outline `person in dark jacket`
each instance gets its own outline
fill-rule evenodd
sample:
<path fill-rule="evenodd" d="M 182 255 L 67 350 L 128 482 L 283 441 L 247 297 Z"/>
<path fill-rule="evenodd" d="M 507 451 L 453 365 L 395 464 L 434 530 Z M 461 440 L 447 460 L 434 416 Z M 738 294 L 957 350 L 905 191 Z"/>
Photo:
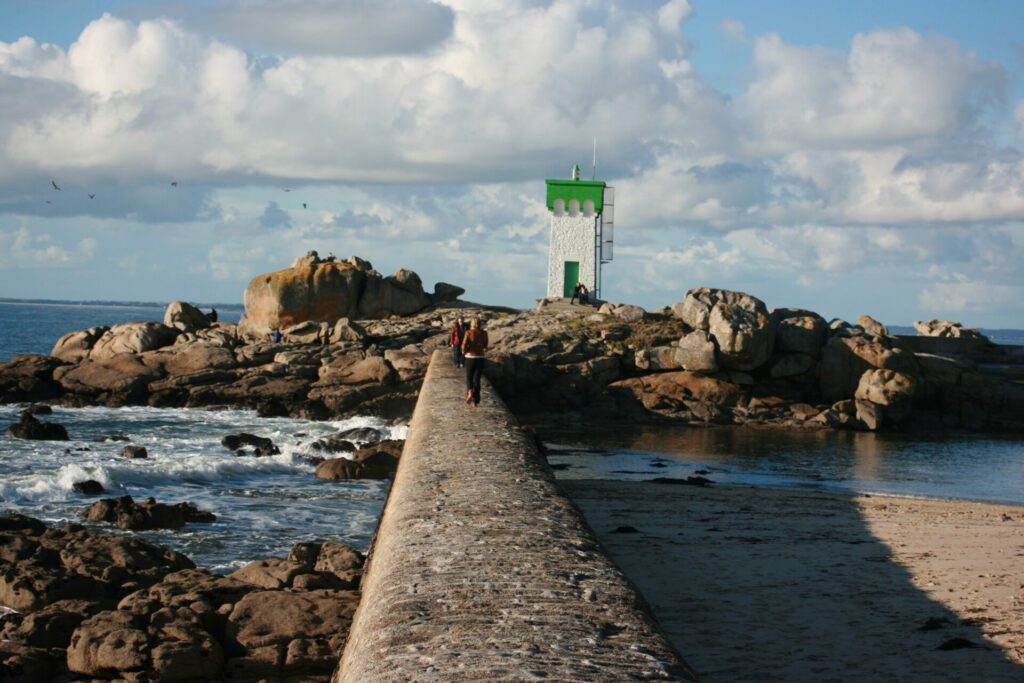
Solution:
<path fill-rule="evenodd" d="M 462 316 L 459 316 L 451 328 L 449 342 L 453 350 L 453 361 L 456 367 L 464 367 L 464 359 L 461 347 L 466 331 L 466 325 Z"/>
<path fill-rule="evenodd" d="M 211 307 L 211 311 L 206 315 L 211 323 L 216 323 L 218 320 L 218 314 L 217 310 L 213 307 Z"/>
<path fill-rule="evenodd" d="M 578 299 L 579 304 L 587 304 L 589 300 L 589 293 L 584 283 L 578 282 L 574 289 L 573 295 L 569 303 L 573 303 Z"/>
<path fill-rule="evenodd" d="M 480 402 L 481 380 L 485 364 L 485 354 L 488 344 L 488 335 L 481 327 L 479 319 L 473 319 L 470 328 L 466 333 L 462 343 L 462 351 L 465 357 L 465 363 L 467 379 L 467 391 L 466 402 L 476 407 Z"/>

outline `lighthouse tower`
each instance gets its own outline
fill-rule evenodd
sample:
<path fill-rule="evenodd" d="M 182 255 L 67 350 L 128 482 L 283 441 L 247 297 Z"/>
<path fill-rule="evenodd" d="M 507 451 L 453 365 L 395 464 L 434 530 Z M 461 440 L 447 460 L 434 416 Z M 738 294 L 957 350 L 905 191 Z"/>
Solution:
<path fill-rule="evenodd" d="M 550 215 L 550 234 L 549 261 L 546 297 L 551 298 L 572 296 L 577 283 L 582 282 L 596 299 L 601 297 L 601 266 L 613 259 L 614 189 L 601 180 L 584 181 L 579 179 L 579 166 L 575 165 L 570 180 L 546 179 L 547 191 L 546 205 Z"/>

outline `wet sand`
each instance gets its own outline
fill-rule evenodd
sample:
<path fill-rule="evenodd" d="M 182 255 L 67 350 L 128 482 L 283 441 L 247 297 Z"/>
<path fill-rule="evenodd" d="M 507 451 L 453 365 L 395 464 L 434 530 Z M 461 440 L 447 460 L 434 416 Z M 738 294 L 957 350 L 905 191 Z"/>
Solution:
<path fill-rule="evenodd" d="M 1024 681 L 1024 507 L 872 496 L 846 496 L 817 492 L 718 486 L 704 488 L 644 482 L 564 480 L 559 484 L 573 498 L 612 556 L 648 600 L 672 642 L 706 681 Z"/>

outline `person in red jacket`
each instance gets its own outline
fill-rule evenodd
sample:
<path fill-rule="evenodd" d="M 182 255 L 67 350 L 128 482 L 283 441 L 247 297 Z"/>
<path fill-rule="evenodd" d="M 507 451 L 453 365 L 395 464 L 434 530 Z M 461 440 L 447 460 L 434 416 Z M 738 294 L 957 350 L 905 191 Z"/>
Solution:
<path fill-rule="evenodd" d="M 472 404 L 475 408 L 480 402 L 481 380 L 485 364 L 485 354 L 488 344 L 488 334 L 481 328 L 479 319 L 473 318 L 470 329 L 466 333 L 462 343 L 462 350 L 464 354 L 467 374 L 467 393 L 466 402 Z"/>
<path fill-rule="evenodd" d="M 461 346 L 465 336 L 466 330 L 466 326 L 463 317 L 460 315 L 451 328 L 449 342 L 453 350 L 453 361 L 456 367 L 464 367 L 464 358 Z"/>

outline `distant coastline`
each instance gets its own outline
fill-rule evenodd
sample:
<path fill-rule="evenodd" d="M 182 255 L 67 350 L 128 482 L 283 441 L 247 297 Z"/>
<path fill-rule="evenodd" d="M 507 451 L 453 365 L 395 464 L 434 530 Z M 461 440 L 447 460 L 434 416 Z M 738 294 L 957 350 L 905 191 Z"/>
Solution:
<path fill-rule="evenodd" d="M 51 306 L 69 306 L 98 308 L 103 307 L 138 308 L 166 308 L 169 302 L 116 301 L 104 300 L 65 300 L 43 299 L 29 299 L 0 297 L 0 304 Z M 201 307 L 207 307 L 211 306 L 228 310 L 244 310 L 244 305 L 240 303 L 206 302 L 189 302 Z"/>

